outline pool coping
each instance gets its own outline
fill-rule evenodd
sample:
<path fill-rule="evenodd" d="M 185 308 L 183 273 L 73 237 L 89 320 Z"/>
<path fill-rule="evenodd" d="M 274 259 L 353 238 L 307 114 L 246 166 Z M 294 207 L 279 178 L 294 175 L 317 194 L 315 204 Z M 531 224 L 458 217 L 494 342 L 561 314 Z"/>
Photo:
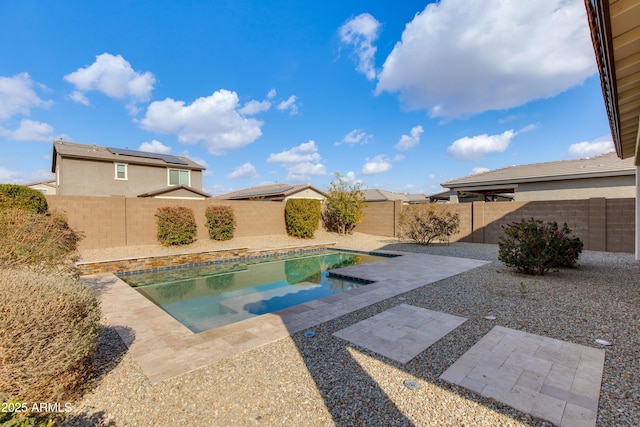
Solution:
<path fill-rule="evenodd" d="M 393 255 L 402 255 L 370 263 L 338 269 L 340 276 L 375 282 L 368 285 L 235 323 L 199 333 L 191 331 L 112 273 L 99 273 L 82 276 L 81 279 L 96 291 L 100 299 L 104 322 L 116 330 L 151 383 L 155 383 L 199 369 L 219 361 L 272 342 L 384 300 L 489 263 L 486 261 L 394 251 L 377 250 L 372 252 Z"/>
<path fill-rule="evenodd" d="M 159 271 L 174 268 L 186 267 L 203 264 L 210 264 L 235 261 L 277 255 L 282 255 L 304 251 L 319 250 L 324 248 L 335 247 L 335 242 L 290 246 L 279 248 L 250 249 L 246 247 L 225 248 L 202 251 L 191 251 L 182 253 L 157 255 L 79 262 L 75 264 L 81 275 L 88 275 L 100 273 L 124 273 L 134 271 Z"/>

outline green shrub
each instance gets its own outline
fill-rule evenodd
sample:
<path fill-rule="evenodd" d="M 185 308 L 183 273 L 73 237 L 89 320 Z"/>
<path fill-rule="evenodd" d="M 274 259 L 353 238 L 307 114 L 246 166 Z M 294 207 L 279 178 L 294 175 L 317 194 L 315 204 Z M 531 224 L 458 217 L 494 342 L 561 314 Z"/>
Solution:
<path fill-rule="evenodd" d="M 55 212 L 45 215 L 23 210 L 11 209 L 13 210 L 0 210 L 0 268 L 11 268 L 28 266 L 38 269 L 63 269 L 68 273 L 74 273 L 74 263 L 78 258 L 77 246 L 82 236 L 70 228 L 64 214 Z"/>
<path fill-rule="evenodd" d="M 417 244 L 427 245 L 436 240 L 449 240 L 451 236 L 459 230 L 460 219 L 458 213 L 452 213 L 445 206 L 432 204 L 434 205 L 420 205 L 412 206 L 402 211 L 399 218 L 399 229 L 398 236 L 401 238 L 408 238 L 414 240 Z"/>
<path fill-rule="evenodd" d="M 11 209 L 27 210 L 36 213 L 43 214 L 48 211 L 48 205 L 45 196 L 39 191 L 23 186 L 11 184 L 0 184 L 0 210 Z"/>
<path fill-rule="evenodd" d="M 285 206 L 285 223 L 288 235 L 301 238 L 313 238 L 315 231 L 318 227 L 321 214 L 321 204 L 320 200 L 312 199 L 288 199 Z"/>
<path fill-rule="evenodd" d="M 210 239 L 214 240 L 223 241 L 232 239 L 234 235 L 234 231 L 236 226 L 236 222 L 232 206 L 208 206 L 205 212 L 206 222 Z"/>
<path fill-rule="evenodd" d="M 157 229 L 157 238 L 160 243 L 165 246 L 178 245 L 182 245 L 191 243 L 195 240 L 197 228 L 193 211 L 185 207 L 160 207 L 155 214 Z"/>
<path fill-rule="evenodd" d="M 75 397 L 92 372 L 94 354 L 99 334 L 100 311 L 94 292 L 77 280 L 26 270 L 0 270 L 0 392 L 24 402 L 66 402 Z"/>
<path fill-rule="evenodd" d="M 364 216 L 364 209 L 366 206 L 364 193 L 360 190 L 360 182 L 350 185 L 337 173 L 329 186 L 327 199 L 325 201 L 325 208 L 322 213 L 322 217 L 325 228 L 330 231 L 336 232 L 342 235 L 351 234 L 356 225 L 360 223 Z"/>
<path fill-rule="evenodd" d="M 584 246 L 581 240 L 574 236 L 569 236 L 571 231 L 565 222 L 561 229 L 555 221 L 545 223 L 541 220 L 532 218 L 503 226 L 504 234 L 499 239 L 499 260 L 509 267 L 515 267 L 518 271 L 527 274 L 543 275 L 551 269 L 562 267 L 571 267 L 575 265 Z"/>

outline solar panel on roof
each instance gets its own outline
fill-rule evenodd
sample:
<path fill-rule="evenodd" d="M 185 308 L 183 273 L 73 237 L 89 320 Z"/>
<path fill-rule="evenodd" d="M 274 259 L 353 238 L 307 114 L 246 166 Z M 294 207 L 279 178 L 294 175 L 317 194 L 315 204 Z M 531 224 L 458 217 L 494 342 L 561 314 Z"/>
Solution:
<path fill-rule="evenodd" d="M 284 187 L 286 188 L 281 188 L 266 190 L 258 191 L 252 192 L 254 191 L 243 192 L 237 195 L 230 197 L 230 199 L 239 198 L 258 196 L 263 196 L 273 194 L 280 194 L 285 192 L 293 188 L 294 187 Z"/>
<path fill-rule="evenodd" d="M 188 165 L 188 163 L 175 156 L 167 154 L 144 152 L 140 151 L 108 147 L 107 150 L 113 154 L 130 156 L 134 157 L 149 158 L 166 161 L 164 162 L 171 164 L 184 165 Z"/>

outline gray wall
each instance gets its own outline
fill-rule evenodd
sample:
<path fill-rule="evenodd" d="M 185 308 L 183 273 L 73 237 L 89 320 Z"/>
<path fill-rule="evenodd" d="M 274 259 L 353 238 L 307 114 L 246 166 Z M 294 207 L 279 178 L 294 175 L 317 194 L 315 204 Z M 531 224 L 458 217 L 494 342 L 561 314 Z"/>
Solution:
<path fill-rule="evenodd" d="M 57 194 L 62 195 L 105 196 L 119 195 L 117 196 L 135 197 L 144 193 L 161 189 L 168 186 L 168 168 L 160 166 L 137 165 L 129 163 L 127 169 L 127 180 L 115 180 L 115 163 L 110 161 L 98 161 L 69 158 L 61 158 L 58 154 L 57 163 L 59 170 L 59 185 Z M 191 187 L 198 190 L 202 190 L 202 172 L 191 170 Z"/>

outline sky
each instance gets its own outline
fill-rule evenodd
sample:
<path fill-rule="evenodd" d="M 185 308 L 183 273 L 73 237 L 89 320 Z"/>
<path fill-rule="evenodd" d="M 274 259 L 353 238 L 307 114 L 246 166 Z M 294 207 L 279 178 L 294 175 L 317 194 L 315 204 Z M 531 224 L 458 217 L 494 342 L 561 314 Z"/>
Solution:
<path fill-rule="evenodd" d="M 205 166 L 203 190 L 214 195 L 258 185 L 308 183 L 324 191 L 337 172 L 350 183 L 397 192 L 432 194 L 442 191 L 441 182 L 505 166 L 587 157 L 613 150 L 583 0 L 461 0 L 378 2 L 360 0 L 311 2 L 291 0 L 169 1 L 3 0 L 0 9 L 0 182 L 22 184 L 51 179 L 52 141 L 57 140 L 186 156 Z"/>

